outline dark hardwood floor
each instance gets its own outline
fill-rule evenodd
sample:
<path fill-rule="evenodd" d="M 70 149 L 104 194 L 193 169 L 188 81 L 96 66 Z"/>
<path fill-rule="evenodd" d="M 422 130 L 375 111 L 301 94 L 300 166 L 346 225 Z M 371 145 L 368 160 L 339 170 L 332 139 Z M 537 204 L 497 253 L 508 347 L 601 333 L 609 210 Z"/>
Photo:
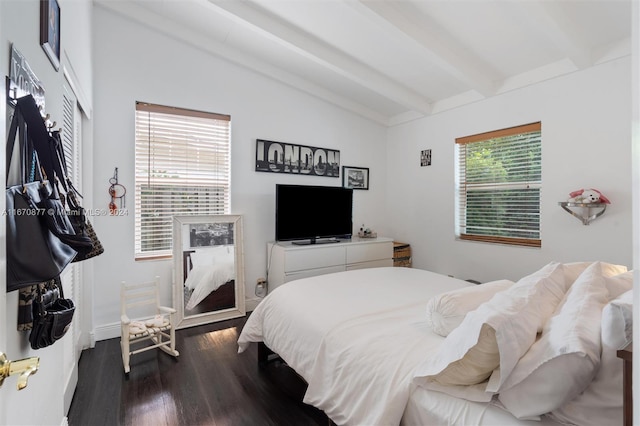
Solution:
<path fill-rule="evenodd" d="M 250 349 L 241 354 L 237 353 L 237 338 L 247 318 L 241 318 L 176 331 L 177 348 L 181 356 L 174 358 L 159 350 L 153 350 L 132 356 L 129 377 L 125 376 L 122 364 L 119 338 L 96 342 L 95 348 L 83 351 L 79 364 L 79 380 L 68 415 L 68 422 L 70 426 L 125 425 L 312 425 L 329 425 L 328 420 L 323 412 L 299 402 L 306 386 L 291 369 L 281 363 L 271 363 L 265 371 L 259 371 L 257 365 L 257 344 L 252 344 Z"/>

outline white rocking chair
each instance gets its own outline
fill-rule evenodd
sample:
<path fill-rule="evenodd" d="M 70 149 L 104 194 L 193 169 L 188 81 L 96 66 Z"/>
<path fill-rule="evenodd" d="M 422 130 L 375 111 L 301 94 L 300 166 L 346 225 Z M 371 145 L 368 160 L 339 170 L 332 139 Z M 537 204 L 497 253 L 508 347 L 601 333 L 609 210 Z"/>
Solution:
<path fill-rule="evenodd" d="M 175 348 L 175 323 L 176 309 L 159 305 L 159 276 L 153 281 L 137 284 L 127 284 L 122 281 L 121 288 L 121 349 L 125 374 L 130 372 L 130 356 L 145 351 L 158 348 L 175 357 L 180 354 Z M 133 350 L 131 346 L 146 341 L 150 341 L 154 344 Z"/>

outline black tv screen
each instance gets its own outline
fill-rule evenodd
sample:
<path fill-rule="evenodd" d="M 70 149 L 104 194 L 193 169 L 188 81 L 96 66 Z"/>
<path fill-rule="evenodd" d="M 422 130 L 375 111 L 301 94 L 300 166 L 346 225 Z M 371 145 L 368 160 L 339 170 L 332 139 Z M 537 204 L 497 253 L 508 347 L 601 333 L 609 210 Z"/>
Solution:
<path fill-rule="evenodd" d="M 340 187 L 335 187 L 296 185 L 276 184 L 276 210 L 275 237 L 277 241 L 296 241 L 300 243 L 318 243 L 336 241 L 335 238 L 351 238 L 352 230 L 352 206 L 353 190 Z"/>

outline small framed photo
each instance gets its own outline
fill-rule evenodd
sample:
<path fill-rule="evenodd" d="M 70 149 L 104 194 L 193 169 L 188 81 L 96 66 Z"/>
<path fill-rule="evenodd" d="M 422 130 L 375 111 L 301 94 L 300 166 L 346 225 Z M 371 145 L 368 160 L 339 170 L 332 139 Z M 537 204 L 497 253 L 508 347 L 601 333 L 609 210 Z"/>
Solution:
<path fill-rule="evenodd" d="M 356 167 L 348 166 L 342 166 L 342 181 L 343 187 L 348 188 L 362 190 L 369 190 L 369 168 Z"/>
<path fill-rule="evenodd" d="M 431 165 L 432 157 L 431 149 L 426 149 L 428 150 L 422 150 L 420 160 L 421 166 L 429 166 Z"/>
<path fill-rule="evenodd" d="M 56 71 L 58 71 L 60 66 L 60 8 L 57 0 L 40 0 L 40 42 L 42 47 Z"/>

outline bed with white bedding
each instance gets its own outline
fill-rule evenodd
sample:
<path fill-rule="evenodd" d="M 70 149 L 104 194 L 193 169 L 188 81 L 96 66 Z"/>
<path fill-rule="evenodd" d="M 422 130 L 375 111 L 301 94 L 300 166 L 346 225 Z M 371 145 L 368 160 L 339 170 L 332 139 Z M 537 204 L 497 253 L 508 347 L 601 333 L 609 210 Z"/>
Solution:
<path fill-rule="evenodd" d="M 186 304 L 185 309 L 192 310 L 213 292 L 217 290 L 224 285 L 235 280 L 235 254 L 233 245 L 220 245 L 189 251 L 183 253 L 185 277 L 184 287 Z"/>
<path fill-rule="evenodd" d="M 406 268 L 381 268 L 357 270 L 301 279 L 281 286 L 266 297 L 251 314 L 238 340 L 240 353 L 252 342 L 262 342 L 278 355 L 309 384 L 303 401 L 322 410 L 338 425 L 391 425 L 456 424 L 467 425 L 530 424 L 551 425 L 571 418 L 570 402 L 595 379 L 600 360 L 600 329 L 585 333 L 593 340 L 598 335 L 598 355 L 588 353 L 591 346 L 561 324 L 554 334 L 544 327 L 575 313 L 566 303 L 594 306 L 595 311 L 602 311 L 613 293 L 618 296 L 632 286 L 629 278 L 620 279 L 614 292 L 605 292 L 605 276 L 616 276 L 627 269 L 613 265 L 604 269 L 598 261 L 596 268 L 587 263 L 569 267 L 553 263 L 516 283 L 504 281 L 479 286 L 428 271 Z M 530 369 L 531 360 L 523 356 L 531 351 L 547 361 L 543 364 L 556 368 L 556 358 L 573 354 L 589 361 L 582 363 L 590 371 L 573 373 L 577 379 L 557 393 L 549 392 L 539 381 L 549 376 L 540 368 Z M 469 374 L 465 363 L 479 348 L 489 324 L 489 340 L 497 348 L 488 365 L 481 374 Z M 547 410 L 543 396 L 540 414 L 526 402 L 524 409 L 518 395 L 538 393 L 541 389 L 562 401 L 562 406 Z M 577 290 L 568 292 L 574 282 L 585 270 L 600 277 L 599 287 L 586 283 L 575 286 Z M 571 343 L 560 345 L 561 356 L 547 346 L 550 337 Z M 616 395 L 609 403 L 614 416 L 621 412 Z M 530 324 L 522 328 L 513 318 L 526 318 Z M 501 402 L 501 398 L 510 392 L 516 397 Z M 577 364 L 574 359 L 563 359 L 564 363 Z M 587 289 L 600 288 L 600 292 Z"/>

